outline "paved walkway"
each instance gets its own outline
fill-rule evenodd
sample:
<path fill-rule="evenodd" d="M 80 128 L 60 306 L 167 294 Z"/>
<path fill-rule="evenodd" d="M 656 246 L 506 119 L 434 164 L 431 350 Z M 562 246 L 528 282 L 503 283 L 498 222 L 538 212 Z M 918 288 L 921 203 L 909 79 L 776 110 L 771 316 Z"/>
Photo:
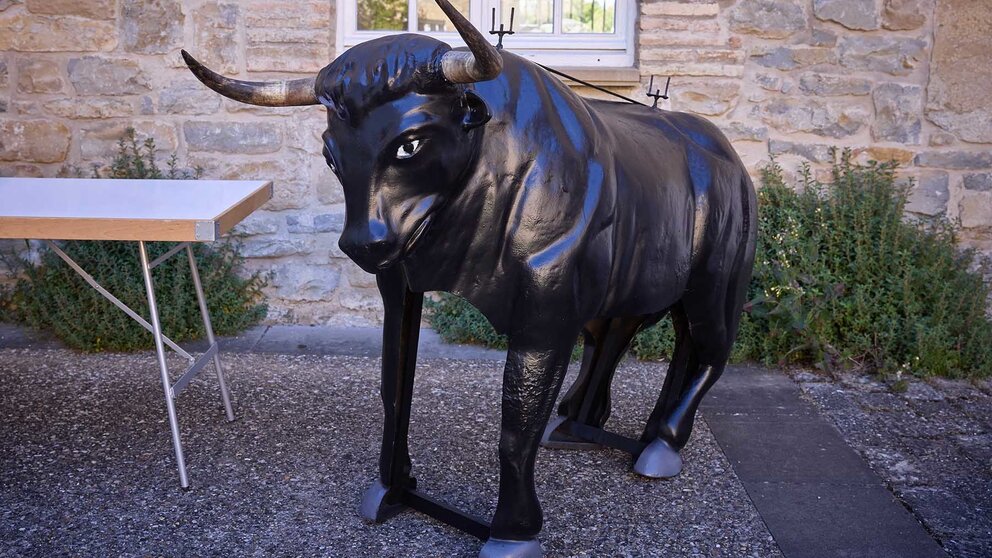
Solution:
<path fill-rule="evenodd" d="M 241 415 L 238 423 L 221 427 L 206 396 L 215 388 L 204 380 L 180 406 L 194 486 L 202 486 L 188 497 L 177 492 L 157 390 L 151 355 L 76 355 L 23 330 L 0 323 L 0 416 L 5 424 L 0 443 L 0 540 L 8 541 L 10 554 L 93 553 L 208 553 L 235 548 L 246 554 L 266 554 L 262 549 L 330 555 L 434 555 L 447 549 L 470 556 L 477 546 L 456 532 L 409 513 L 382 527 L 356 524 L 353 508 L 361 487 L 374 473 L 378 417 L 376 356 L 380 347 L 377 329 L 286 326 L 260 327 L 223 342 Z M 700 425 L 686 452 L 686 471 L 672 483 L 647 482 L 629 474 L 629 459 L 617 452 L 543 451 L 538 463 L 548 519 L 543 537 L 550 555 L 702 556 L 871 557 L 940 557 L 946 553 L 824 417 L 802 398 L 797 384 L 784 374 L 745 367 L 729 369 L 704 403 Z M 424 487 L 484 516 L 490 514 L 495 476 L 495 446 L 501 352 L 443 344 L 432 331 L 423 331 L 415 408 L 422 416 L 415 456 Z M 652 402 L 663 365 L 627 361 L 618 377 L 612 430 L 635 436 Z M 188 529 L 206 529 L 216 536 L 173 545 Z M 161 514 L 130 506 L 131 501 L 165 509 Z M 258 538 L 275 528 L 280 523 L 272 546 Z M 128 538 L 133 529 L 151 529 L 140 539 Z M 76 398 L 78 379 L 90 387 Z M 320 525 L 341 535 L 313 529 Z"/>

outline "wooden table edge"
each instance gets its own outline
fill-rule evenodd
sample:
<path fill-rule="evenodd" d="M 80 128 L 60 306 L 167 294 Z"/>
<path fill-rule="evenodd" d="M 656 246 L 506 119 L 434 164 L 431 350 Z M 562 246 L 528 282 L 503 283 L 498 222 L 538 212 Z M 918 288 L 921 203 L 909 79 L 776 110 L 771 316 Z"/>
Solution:
<path fill-rule="evenodd" d="M 270 199 L 273 195 L 272 181 L 263 181 L 257 188 L 219 215 L 210 220 L 198 219 L 177 219 L 173 220 L 153 219 L 103 218 L 15 217 L 3 217 L 0 221 L 0 239 L 80 240 L 157 241 L 214 241 Z"/>

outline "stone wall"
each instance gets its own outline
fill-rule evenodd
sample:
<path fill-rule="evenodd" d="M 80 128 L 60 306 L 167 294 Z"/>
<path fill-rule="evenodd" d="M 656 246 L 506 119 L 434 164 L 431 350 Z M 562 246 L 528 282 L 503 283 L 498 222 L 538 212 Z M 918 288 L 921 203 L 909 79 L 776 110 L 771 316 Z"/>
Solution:
<path fill-rule="evenodd" d="M 109 163 L 124 127 L 134 126 L 141 137 L 154 137 L 163 152 L 178 152 L 182 165 L 203 167 L 206 178 L 273 179 L 276 197 L 241 226 L 249 268 L 272 273 L 268 291 L 272 321 L 351 324 L 376 322 L 381 307 L 372 278 L 349 262 L 335 245 L 343 222 L 343 195 L 320 155 L 321 108 L 257 109 L 222 99 L 199 85 L 183 66 L 178 49 L 186 48 L 215 70 L 244 78 L 297 77 L 315 72 L 334 56 L 335 1 L 254 0 L 221 2 L 206 0 L 0 0 L 0 175 L 54 176 L 68 163 L 84 168 Z M 992 255 L 992 6 L 985 0 L 692 0 L 641 2 L 638 29 L 639 84 L 603 79 L 624 93 L 641 94 L 650 76 L 673 76 L 671 108 L 710 116 L 727 132 L 752 170 L 775 154 L 788 170 L 808 161 L 818 173 L 827 167 L 829 146 L 851 147 L 861 159 L 896 159 L 918 183 L 910 205 L 913 212 L 961 220 L 964 242 Z"/>
<path fill-rule="evenodd" d="M 821 174 L 829 167 L 831 146 L 850 147 L 860 160 L 898 160 L 902 175 L 916 180 L 908 210 L 926 216 L 940 215 L 961 222 L 963 242 L 992 256 L 992 2 L 982 0 L 703 0 L 683 2 L 642 2 L 638 44 L 642 91 L 650 75 L 672 75 L 672 108 L 710 116 L 730 136 L 749 168 L 756 169 L 773 154 L 788 170 L 796 171 L 804 161 Z"/>

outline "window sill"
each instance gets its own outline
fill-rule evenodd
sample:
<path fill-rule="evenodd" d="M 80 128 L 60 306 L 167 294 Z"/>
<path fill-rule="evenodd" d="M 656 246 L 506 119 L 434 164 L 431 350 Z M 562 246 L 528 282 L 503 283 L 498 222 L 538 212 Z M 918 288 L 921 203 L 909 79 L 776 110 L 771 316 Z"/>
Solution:
<path fill-rule="evenodd" d="M 638 69 L 633 67 L 597 67 L 563 66 L 547 65 L 551 68 L 598 86 L 611 88 L 634 87 L 640 85 L 640 74 Z M 575 82 L 562 78 L 569 85 L 582 85 Z"/>

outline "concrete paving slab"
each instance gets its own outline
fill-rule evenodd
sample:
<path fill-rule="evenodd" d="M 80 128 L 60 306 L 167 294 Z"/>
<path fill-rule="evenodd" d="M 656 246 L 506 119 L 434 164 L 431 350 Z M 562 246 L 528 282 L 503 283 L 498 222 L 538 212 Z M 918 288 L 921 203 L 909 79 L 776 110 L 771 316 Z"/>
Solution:
<path fill-rule="evenodd" d="M 882 484 L 839 486 L 835 484 L 817 484 L 797 486 L 791 483 L 766 482 L 762 483 L 746 483 L 748 492 L 786 558 L 813 558 L 834 557 L 857 558 L 948 558 L 946 554 L 917 521 Z"/>
<path fill-rule="evenodd" d="M 788 376 L 749 368 L 739 368 L 728 371 L 701 410 L 718 443 L 730 462 L 786 558 L 853 557 L 930 558 L 947 555 L 920 523 L 895 498 L 863 459 L 847 445 L 834 426 L 816 412 L 801 397 L 797 386 Z"/>

